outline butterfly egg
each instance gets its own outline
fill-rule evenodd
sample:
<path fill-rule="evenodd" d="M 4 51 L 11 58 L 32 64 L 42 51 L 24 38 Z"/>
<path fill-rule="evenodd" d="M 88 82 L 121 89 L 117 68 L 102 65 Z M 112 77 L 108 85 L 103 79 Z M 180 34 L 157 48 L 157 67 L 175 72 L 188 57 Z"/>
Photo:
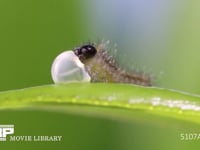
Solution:
<path fill-rule="evenodd" d="M 86 73 L 85 67 L 84 65 L 74 53 L 73 51 L 67 51 L 63 52 L 56 57 L 52 65 L 51 70 L 51 75 L 54 82 L 55 83 L 59 83 L 78 82 L 90 82 L 91 78 L 87 72 Z"/>

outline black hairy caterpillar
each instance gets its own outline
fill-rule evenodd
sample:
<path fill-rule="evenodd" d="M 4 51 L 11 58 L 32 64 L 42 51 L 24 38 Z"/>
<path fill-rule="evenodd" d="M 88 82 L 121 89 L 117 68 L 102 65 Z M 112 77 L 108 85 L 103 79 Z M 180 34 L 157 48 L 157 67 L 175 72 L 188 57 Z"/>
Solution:
<path fill-rule="evenodd" d="M 141 73 L 129 72 L 126 71 L 120 68 L 117 63 L 112 56 L 108 54 L 108 50 L 106 48 L 106 43 L 104 42 L 99 43 L 101 44 L 85 44 L 78 48 L 74 49 L 74 51 L 75 55 L 79 57 L 80 61 L 85 65 L 85 68 L 89 75 L 90 75 L 92 83 L 93 82 L 105 82 L 124 83 L 130 83 L 145 86 L 151 86 L 152 84 L 152 80 L 150 76 Z"/>

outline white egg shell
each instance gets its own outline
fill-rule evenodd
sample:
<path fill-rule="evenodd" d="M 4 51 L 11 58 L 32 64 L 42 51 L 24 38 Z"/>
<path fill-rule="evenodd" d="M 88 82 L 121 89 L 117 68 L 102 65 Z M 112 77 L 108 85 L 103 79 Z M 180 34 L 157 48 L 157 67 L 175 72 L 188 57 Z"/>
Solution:
<path fill-rule="evenodd" d="M 60 83 L 77 82 L 90 82 L 91 79 L 89 75 L 86 71 L 84 65 L 74 53 L 73 51 L 65 51 L 56 57 L 52 65 L 51 72 L 52 78 L 55 84 L 56 83 Z"/>

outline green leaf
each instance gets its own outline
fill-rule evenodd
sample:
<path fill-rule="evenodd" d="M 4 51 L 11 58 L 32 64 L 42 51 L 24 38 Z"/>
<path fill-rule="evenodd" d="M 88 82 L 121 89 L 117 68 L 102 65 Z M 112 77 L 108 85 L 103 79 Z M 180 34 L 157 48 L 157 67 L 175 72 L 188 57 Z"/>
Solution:
<path fill-rule="evenodd" d="M 200 97 L 194 95 L 176 91 L 172 90 L 164 89 L 153 87 L 143 87 L 134 85 L 126 84 L 97 83 L 69 83 L 71 84 L 59 85 L 51 85 L 41 86 L 29 88 L 18 90 L 9 91 L 0 93 L 0 109 L 32 108 L 37 109 L 50 110 L 74 113 L 106 117 L 111 118 L 131 120 L 147 120 L 152 122 L 156 121 L 160 123 L 169 119 L 183 121 L 200 124 Z"/>

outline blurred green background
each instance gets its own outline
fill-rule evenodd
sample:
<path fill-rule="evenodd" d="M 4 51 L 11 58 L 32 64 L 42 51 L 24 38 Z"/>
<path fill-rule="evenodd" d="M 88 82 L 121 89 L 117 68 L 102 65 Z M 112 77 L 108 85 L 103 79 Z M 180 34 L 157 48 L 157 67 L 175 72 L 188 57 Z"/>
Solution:
<path fill-rule="evenodd" d="M 51 64 L 54 58 L 61 52 L 67 49 L 71 49 L 85 42 L 101 39 L 110 40 L 112 44 L 117 43 L 118 47 L 117 59 L 121 65 L 128 69 L 133 69 L 149 73 L 155 77 L 154 81 L 156 86 L 175 89 L 193 93 L 200 94 L 200 82 L 198 81 L 200 74 L 199 65 L 200 61 L 199 57 L 200 51 L 200 16 L 200 1 L 156 0 L 149 1 L 131 0 L 122 1 L 118 0 L 84 0 L 80 1 L 76 0 L 0 0 L 0 66 L 1 70 L 0 83 L 0 91 L 22 88 L 52 83 L 50 72 Z M 17 111 L 4 110 L 0 112 L 0 124 L 6 124 L 13 123 L 16 127 L 16 134 L 21 135 L 63 135 L 63 143 L 0 143 L 4 148 L 32 149 L 41 148 L 56 149 L 108 149 L 161 149 L 185 149 L 198 147 L 193 143 L 185 143 L 179 140 L 179 131 L 176 126 L 170 128 L 151 125 L 146 125 L 135 122 L 131 123 L 83 116 L 49 112 L 25 110 Z"/>

